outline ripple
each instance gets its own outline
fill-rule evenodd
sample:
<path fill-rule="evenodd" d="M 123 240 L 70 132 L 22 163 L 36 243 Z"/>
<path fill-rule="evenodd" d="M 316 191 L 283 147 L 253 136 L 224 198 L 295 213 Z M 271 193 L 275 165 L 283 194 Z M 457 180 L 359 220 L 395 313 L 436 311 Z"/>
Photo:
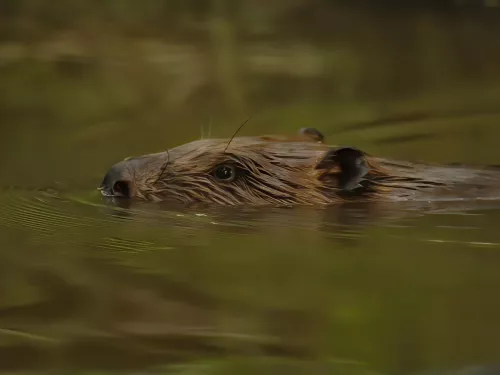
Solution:
<path fill-rule="evenodd" d="M 370 235 L 370 230 L 378 227 L 382 230 L 403 233 L 418 233 L 417 226 L 432 227 L 443 232 L 443 240 L 453 240 L 459 243 L 485 247 L 496 247 L 497 242 L 489 227 L 492 221 L 483 211 L 487 206 L 474 204 L 471 212 L 467 212 L 468 205 L 464 203 L 430 204 L 429 208 L 412 205 L 405 208 L 402 204 L 388 206 L 372 205 L 349 205 L 324 208 L 312 207 L 280 208 L 230 208 L 166 206 L 161 204 L 143 202 L 126 207 L 107 204 L 93 191 L 80 191 L 60 192 L 50 189 L 3 188 L 0 192 L 0 230 L 12 235 L 20 234 L 25 240 L 53 245 L 62 244 L 111 252 L 134 253 L 153 251 L 167 251 L 181 247 L 198 246 L 205 247 L 207 239 L 224 238 L 234 240 L 248 235 L 268 237 L 294 235 L 302 232 L 304 236 L 321 237 L 329 240 L 354 241 Z"/>
<path fill-rule="evenodd" d="M 49 193 L 46 191 L 12 188 L 0 190 L 0 229 L 12 234 L 19 233 L 27 240 L 55 244 L 67 244 L 116 251 L 131 252 L 164 249 L 173 249 L 168 243 L 168 238 L 175 238 L 177 233 L 192 229 L 197 226 L 209 224 L 212 219 L 208 217 L 191 215 L 181 215 L 177 212 L 165 210 L 129 209 L 106 205 L 93 197 L 82 194 L 59 194 L 53 191 Z"/>
<path fill-rule="evenodd" d="M 44 193 L 19 190 L 3 190 L 0 196 L 0 203 L 2 207 L 0 214 L 0 225 L 17 228 L 22 227 L 30 230 L 46 232 L 51 232 L 60 229 L 66 229 L 99 226 L 106 222 L 110 222 L 110 219 L 106 220 L 95 217 L 83 216 L 81 210 L 76 211 L 74 205 L 69 201 L 63 200 L 56 196 L 49 196 L 42 194 Z"/>

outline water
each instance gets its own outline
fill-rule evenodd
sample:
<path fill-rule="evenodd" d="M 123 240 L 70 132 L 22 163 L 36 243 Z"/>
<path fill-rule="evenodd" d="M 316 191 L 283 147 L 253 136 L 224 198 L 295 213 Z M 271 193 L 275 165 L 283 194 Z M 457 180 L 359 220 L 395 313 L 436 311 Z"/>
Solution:
<path fill-rule="evenodd" d="M 46 192 L 15 190 L 3 191 L 1 223 L 4 248 L 1 253 L 2 289 L 0 362 L 2 370 L 128 370 L 180 364 L 193 368 L 187 372 L 221 371 L 228 366 L 236 372 L 255 368 L 259 371 L 303 371 L 307 368 L 345 368 L 355 374 L 375 372 L 481 364 L 497 361 L 500 305 L 497 300 L 500 239 L 496 229 L 500 210 L 478 207 L 470 212 L 456 207 L 453 212 L 433 204 L 420 210 L 390 206 L 378 209 L 362 206 L 322 209 L 219 210 L 160 209 L 156 206 L 124 209 L 105 206 L 95 197 L 78 198 Z"/>
<path fill-rule="evenodd" d="M 201 137 L 229 137 L 246 118 L 254 116 L 240 134 L 293 134 L 301 127 L 316 126 L 332 144 L 350 144 L 375 155 L 433 162 L 500 164 L 499 132 L 500 110 L 500 55 L 497 48 L 500 16 L 496 7 L 399 9 L 395 4 L 373 9 L 366 5 L 330 5 L 320 1 L 310 9 L 299 1 L 294 6 L 251 8 L 242 1 L 229 10 L 219 5 L 201 9 L 192 4 L 172 11 L 177 24 L 155 25 L 153 4 L 123 26 L 118 17 L 104 29 L 98 7 L 92 28 L 65 24 L 64 16 L 55 27 L 33 10 L 24 12 L 10 4 L 10 23 L 1 27 L 0 76 L 1 171 L 0 186 L 0 373 L 187 374 L 468 374 L 496 374 L 500 355 L 500 231 L 500 201 L 415 202 L 392 204 L 348 204 L 325 208 L 220 208 L 144 203 L 112 205 L 102 200 L 96 189 L 110 165 L 128 156 L 160 151 Z"/>

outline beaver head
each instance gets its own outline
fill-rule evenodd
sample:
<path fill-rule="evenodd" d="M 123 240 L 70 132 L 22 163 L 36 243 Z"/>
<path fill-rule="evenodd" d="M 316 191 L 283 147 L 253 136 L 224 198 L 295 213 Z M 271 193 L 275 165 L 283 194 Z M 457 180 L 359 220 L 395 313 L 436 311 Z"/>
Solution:
<path fill-rule="evenodd" d="M 365 153 L 352 147 L 332 147 L 323 143 L 323 135 L 315 129 L 307 128 L 300 131 L 296 138 L 274 137 L 237 137 L 233 139 L 208 139 L 196 141 L 179 146 L 164 152 L 127 159 L 116 164 L 108 171 L 99 189 L 106 196 L 130 198 L 135 197 L 147 200 L 160 201 L 171 199 L 186 202 L 204 202 L 224 205 L 301 204 L 327 204 L 354 196 L 364 196 L 376 191 L 370 182 L 383 175 L 382 171 L 372 166 Z"/>

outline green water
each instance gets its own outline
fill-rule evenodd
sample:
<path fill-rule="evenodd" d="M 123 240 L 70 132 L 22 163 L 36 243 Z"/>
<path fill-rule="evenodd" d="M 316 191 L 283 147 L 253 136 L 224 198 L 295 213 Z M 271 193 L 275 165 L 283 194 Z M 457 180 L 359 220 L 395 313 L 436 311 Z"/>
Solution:
<path fill-rule="evenodd" d="M 230 137 L 244 120 L 253 116 L 240 135 L 293 134 L 301 127 L 317 126 L 332 144 L 349 144 L 380 156 L 434 162 L 500 164 L 500 49 L 500 11 L 493 3 L 389 2 L 295 1 L 288 4 L 253 1 L 170 1 L 85 3 L 77 0 L 49 6 L 49 2 L 25 0 L 0 4 L 0 156 L 0 373 L 66 374 L 442 374 L 491 375 L 500 361 L 500 202 L 469 202 L 379 205 L 347 205 L 328 208 L 197 208 L 146 203 L 120 207 L 105 204 L 96 189 L 110 165 L 126 157 L 164 150 L 201 137 Z"/>

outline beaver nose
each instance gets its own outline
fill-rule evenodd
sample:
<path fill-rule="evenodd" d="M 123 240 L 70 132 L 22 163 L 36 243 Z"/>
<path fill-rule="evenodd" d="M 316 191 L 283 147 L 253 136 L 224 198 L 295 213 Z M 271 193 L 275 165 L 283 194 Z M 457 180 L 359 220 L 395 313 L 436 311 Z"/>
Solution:
<path fill-rule="evenodd" d="M 103 196 L 120 197 L 131 197 L 132 193 L 131 185 L 131 181 L 126 178 L 125 167 L 122 163 L 119 163 L 114 166 L 108 171 L 99 187 L 98 188 Z"/>

